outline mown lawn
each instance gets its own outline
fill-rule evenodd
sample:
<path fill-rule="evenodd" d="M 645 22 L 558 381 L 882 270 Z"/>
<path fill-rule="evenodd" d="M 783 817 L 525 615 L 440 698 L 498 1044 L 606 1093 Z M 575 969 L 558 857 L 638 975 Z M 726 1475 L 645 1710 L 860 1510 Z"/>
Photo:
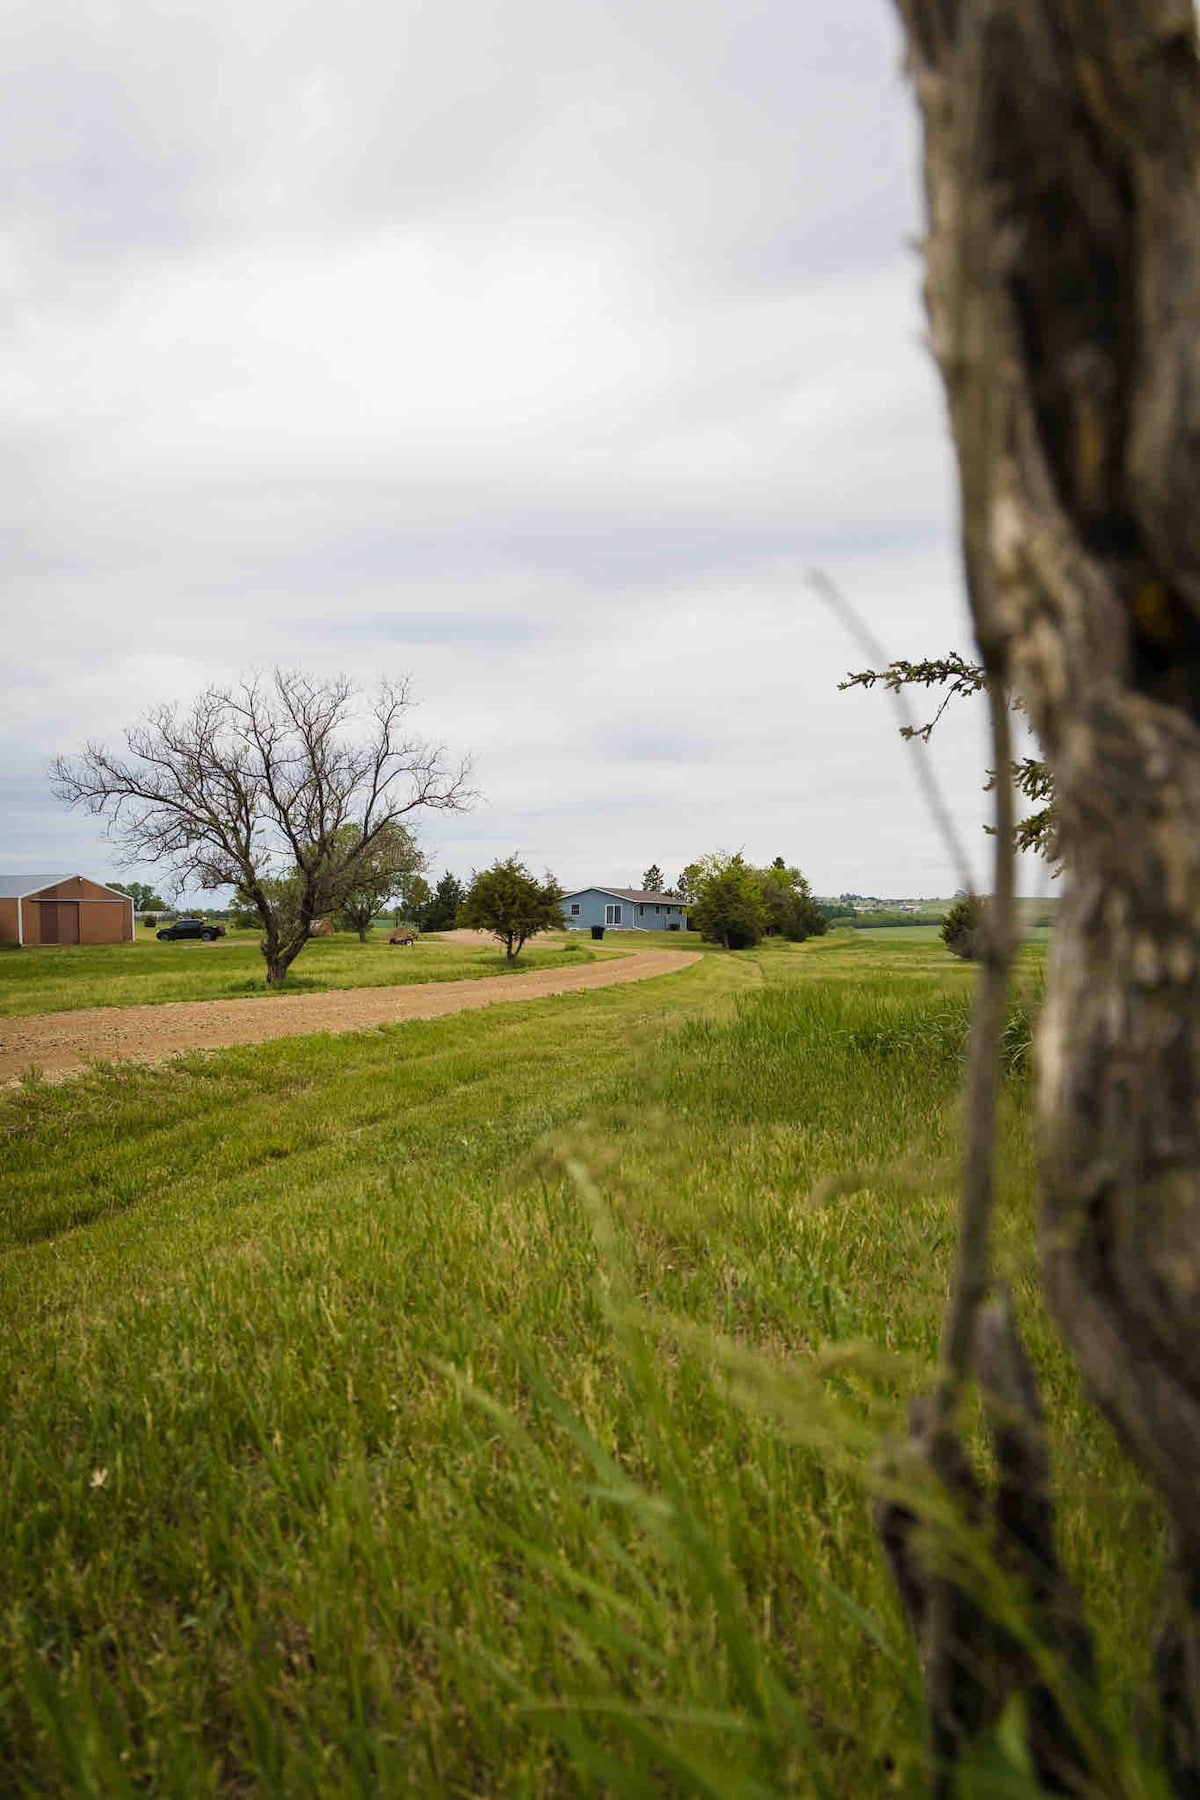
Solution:
<path fill-rule="evenodd" d="M 932 947 L 902 953 L 842 937 L 705 960 L 673 978 L 353 1036 L 286 1041 L 8 1092 L 0 1109 L 0 1792 L 105 1795 L 876 1795 L 920 1790 L 914 1656 L 872 1537 L 863 1479 L 869 1453 L 931 1363 L 952 1254 L 958 1077 L 971 972 Z M 1079 1392 L 1033 1287 L 1027 1015 L 1017 1007 L 1007 1041 L 999 1241 L 1052 1414 L 1063 1546 L 1098 1627 L 1110 1710 L 1124 1714 L 1141 1691 L 1161 1542 L 1153 1507 Z M 1096 1792 L 1145 1793 L 1132 1753 L 1118 1744 Z M 1013 1766 L 974 1793 L 1032 1794 Z"/>
<path fill-rule="evenodd" d="M 0 952 L 0 1017 L 96 1007 L 262 996 L 267 991 L 263 958 L 252 934 L 210 943 L 143 938 L 132 944 L 104 946 L 61 946 Z M 429 937 L 410 947 L 388 946 L 385 933 L 373 933 L 364 944 L 348 933 L 312 941 L 293 965 L 283 992 L 301 992 L 482 978 L 505 972 L 507 966 L 502 948 L 441 942 Z M 514 967 L 518 970 L 554 968 L 593 960 L 595 952 L 581 941 L 557 936 L 528 944 Z"/>

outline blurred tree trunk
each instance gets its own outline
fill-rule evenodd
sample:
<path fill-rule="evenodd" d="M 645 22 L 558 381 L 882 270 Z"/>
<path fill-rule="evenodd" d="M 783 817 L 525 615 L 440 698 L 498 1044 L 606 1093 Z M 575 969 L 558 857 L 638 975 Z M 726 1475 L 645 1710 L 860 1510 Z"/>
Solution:
<path fill-rule="evenodd" d="M 1157 1653 L 1167 1761 L 1176 1793 L 1200 1795 L 1200 478 L 1200 90 L 1192 0 L 898 0 L 925 127 L 926 301 L 960 466 L 964 557 L 977 637 L 988 674 L 1024 697 L 1055 781 L 1068 886 L 1055 933 L 1050 988 L 1040 1039 L 1041 1258 L 1048 1301 L 1094 1395 L 1157 1486 L 1173 1523 L 1178 1558 Z"/>

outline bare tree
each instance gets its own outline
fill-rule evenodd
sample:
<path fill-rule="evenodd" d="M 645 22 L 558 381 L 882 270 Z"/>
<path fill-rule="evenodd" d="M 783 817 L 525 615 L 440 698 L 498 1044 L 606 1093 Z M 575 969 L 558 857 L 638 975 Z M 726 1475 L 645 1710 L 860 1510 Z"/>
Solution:
<path fill-rule="evenodd" d="M 1192 0 L 899 0 L 925 129 L 927 306 L 959 460 L 967 580 L 980 654 L 993 693 L 1019 693 L 1046 754 L 1066 875 L 1040 1043 L 1041 1259 L 1047 1299 L 1090 1389 L 1158 1488 L 1174 1530 L 1175 1559 L 1154 1659 L 1161 1694 L 1163 1761 L 1176 1794 L 1200 1794 L 1200 505 L 1200 204 L 1200 81 Z M 895 1558 L 912 1612 L 923 1620 L 936 1748 L 952 1758 L 975 1712 L 962 1691 L 987 1661 L 980 1646 L 949 1643 L 976 1628 L 954 1596 L 915 1579 L 902 1547 Z M 999 1505 L 1019 1494 L 1023 1458 L 1042 1575 L 1052 1554 L 1030 1379 L 1007 1342 L 1008 1392 L 1024 1422 L 1023 1451 L 1002 1478 Z M 955 1291 L 957 1374 L 978 1336 L 986 1274 L 978 1257 Z M 1038 1765 L 1049 1786 L 1082 1788 L 1088 1752 L 1049 1725 L 1058 1768 Z"/>
<path fill-rule="evenodd" d="M 447 767 L 444 748 L 407 733 L 412 702 L 409 682 L 382 683 L 368 702 L 344 676 L 321 681 L 294 670 L 279 669 L 228 688 L 209 688 L 187 709 L 163 705 L 125 734 L 125 754 L 91 742 L 80 756 L 56 758 L 52 771 L 58 797 L 106 818 L 109 835 L 119 843 L 126 861 L 166 865 L 180 883 L 210 889 L 232 884 L 261 920 L 268 984 L 277 987 L 308 940 L 313 923 L 341 908 L 401 821 L 422 810 L 459 811 L 471 802 L 468 763 Z"/>

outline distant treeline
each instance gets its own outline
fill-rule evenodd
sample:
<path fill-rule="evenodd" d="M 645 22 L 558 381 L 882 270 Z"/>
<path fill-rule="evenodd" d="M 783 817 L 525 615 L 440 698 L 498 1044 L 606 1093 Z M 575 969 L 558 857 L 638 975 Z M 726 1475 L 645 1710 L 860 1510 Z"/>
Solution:
<path fill-rule="evenodd" d="M 853 906 L 835 901 L 819 901 L 821 911 L 834 926 L 858 929 L 918 927 L 941 923 L 954 902 L 948 899 L 924 903 L 918 911 L 881 907 L 855 911 Z M 1057 899 L 1018 899 L 1016 905 L 1018 920 L 1024 929 L 1053 924 L 1058 903 Z"/>
<path fill-rule="evenodd" d="M 914 926 L 940 923 L 951 902 L 938 900 L 923 903 L 918 911 L 894 907 L 880 906 L 858 911 L 846 897 L 835 899 L 819 899 L 818 904 L 822 913 L 832 925 L 860 929 L 879 926 Z"/>

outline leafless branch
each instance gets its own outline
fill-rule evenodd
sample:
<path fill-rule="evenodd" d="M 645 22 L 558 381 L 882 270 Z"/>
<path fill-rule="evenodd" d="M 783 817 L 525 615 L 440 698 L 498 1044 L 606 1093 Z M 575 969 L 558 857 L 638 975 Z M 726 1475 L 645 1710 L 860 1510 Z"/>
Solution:
<path fill-rule="evenodd" d="M 188 707 L 159 706 L 126 734 L 123 754 L 91 741 L 80 756 L 56 758 L 52 772 L 58 797 L 104 819 L 125 860 L 166 866 L 180 885 L 238 886 L 261 915 L 270 978 L 281 980 L 316 919 L 338 910 L 399 822 L 421 811 L 461 811 L 474 800 L 468 760 L 450 766 L 443 747 L 406 731 L 412 695 L 408 682 L 382 682 L 363 717 L 358 692 L 344 676 L 321 681 L 296 670 L 278 669 L 228 688 L 210 687 Z"/>

